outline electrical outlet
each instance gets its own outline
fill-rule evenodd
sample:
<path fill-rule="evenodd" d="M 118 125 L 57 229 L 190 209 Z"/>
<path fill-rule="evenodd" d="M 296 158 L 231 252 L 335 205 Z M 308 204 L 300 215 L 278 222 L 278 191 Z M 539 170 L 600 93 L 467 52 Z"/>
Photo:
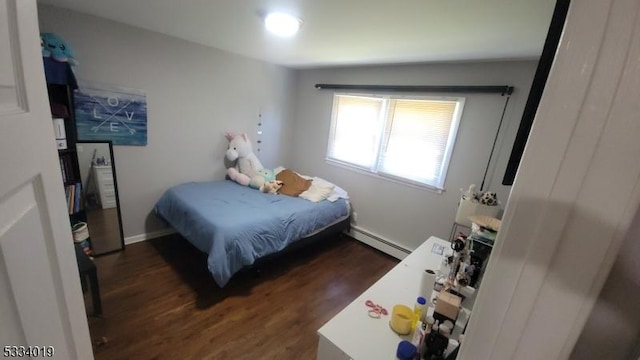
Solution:
<path fill-rule="evenodd" d="M 357 212 L 353 212 L 352 215 L 352 223 L 357 223 Z"/>

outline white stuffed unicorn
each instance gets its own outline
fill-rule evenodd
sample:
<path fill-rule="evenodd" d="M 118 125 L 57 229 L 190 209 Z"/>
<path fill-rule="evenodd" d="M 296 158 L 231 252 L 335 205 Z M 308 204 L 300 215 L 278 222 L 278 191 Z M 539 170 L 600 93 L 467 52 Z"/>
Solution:
<path fill-rule="evenodd" d="M 261 163 L 252 150 L 251 144 L 246 133 L 236 134 L 227 131 L 225 137 L 229 140 L 228 150 L 226 152 L 226 156 L 229 161 L 237 161 L 235 166 L 227 169 L 227 174 L 231 179 L 244 186 L 248 186 L 251 180 L 263 167 Z"/>

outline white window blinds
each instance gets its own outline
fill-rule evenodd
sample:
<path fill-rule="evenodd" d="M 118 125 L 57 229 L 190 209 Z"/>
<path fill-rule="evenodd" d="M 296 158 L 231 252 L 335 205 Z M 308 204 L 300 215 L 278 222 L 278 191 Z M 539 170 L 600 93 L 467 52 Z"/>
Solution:
<path fill-rule="evenodd" d="M 334 99 L 334 117 L 338 117 L 341 121 L 335 121 L 329 148 L 329 157 L 359 166 L 369 168 L 373 168 L 375 164 L 380 138 L 381 115 L 383 106 L 383 99 L 351 96 L 340 96 Z"/>
<path fill-rule="evenodd" d="M 328 159 L 355 166 L 380 175 L 406 180 L 431 187 L 442 189 L 455 138 L 464 100 L 460 98 L 403 98 L 388 96 L 370 96 L 347 94 L 335 94 L 334 99 L 334 107 L 328 151 Z"/>

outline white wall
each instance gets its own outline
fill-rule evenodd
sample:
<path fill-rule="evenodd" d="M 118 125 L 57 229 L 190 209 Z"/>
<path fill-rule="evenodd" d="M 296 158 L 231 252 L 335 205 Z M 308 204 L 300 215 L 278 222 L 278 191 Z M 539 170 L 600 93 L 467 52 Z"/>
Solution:
<path fill-rule="evenodd" d="M 223 157 L 227 142 L 222 135 L 226 129 L 250 132 L 254 140 L 258 112 L 262 109 L 264 130 L 262 151 L 259 155 L 266 168 L 284 164 L 304 173 L 325 177 L 350 191 L 359 226 L 410 249 L 416 248 L 429 234 L 445 238 L 449 235 L 459 196 L 459 189 L 473 183 L 480 185 L 505 99 L 498 95 L 469 95 L 445 186 L 447 191 L 442 195 L 373 178 L 324 163 L 330 118 L 332 92 L 315 90 L 314 83 L 354 83 L 420 85 L 513 85 L 516 89 L 510 100 L 485 187 L 497 193 L 504 203 L 511 188 L 500 184 L 536 66 L 536 61 L 356 67 L 328 69 L 291 70 L 141 29 L 49 6 L 39 6 L 40 30 L 58 33 L 72 45 L 80 62 L 76 69 L 77 79 L 143 90 L 147 93 L 148 111 L 148 145 L 144 147 L 114 146 L 125 238 L 161 230 L 165 226 L 151 214 L 154 203 L 167 187 L 183 182 L 223 178 L 224 172 Z"/>
<path fill-rule="evenodd" d="M 293 70 L 221 51 L 141 29 L 82 14 L 47 6 L 39 6 L 40 32 L 56 32 L 72 46 L 80 63 L 75 70 L 79 80 L 116 85 L 122 87 L 144 90 L 147 94 L 148 114 L 148 145 L 143 147 L 125 146 L 114 146 L 114 152 L 125 237 L 131 237 L 165 228 L 163 224 L 151 214 L 155 202 L 168 187 L 184 182 L 224 178 L 223 158 L 227 143 L 223 135 L 226 130 L 247 131 L 254 140 L 259 110 L 263 115 L 263 146 L 259 156 L 266 167 L 273 167 L 286 163 L 289 156 L 294 76 Z"/>
<path fill-rule="evenodd" d="M 331 116 L 333 91 L 314 89 L 315 83 L 402 85 L 510 85 L 516 88 L 510 100 L 484 189 L 495 191 L 505 204 L 511 187 L 502 186 L 501 182 L 537 65 L 537 61 L 519 61 L 515 62 L 502 62 L 353 67 L 301 70 L 298 76 L 296 88 L 293 168 L 298 171 L 322 177 L 343 187 L 349 192 L 354 210 L 358 215 L 357 226 L 408 249 L 414 249 L 432 234 L 445 239 L 449 236 L 456 211 L 461 188 L 467 188 L 472 182 L 480 186 L 506 98 L 495 94 L 466 94 L 466 103 L 445 185 L 446 193 L 440 194 L 383 180 L 325 163 L 325 159 Z"/>

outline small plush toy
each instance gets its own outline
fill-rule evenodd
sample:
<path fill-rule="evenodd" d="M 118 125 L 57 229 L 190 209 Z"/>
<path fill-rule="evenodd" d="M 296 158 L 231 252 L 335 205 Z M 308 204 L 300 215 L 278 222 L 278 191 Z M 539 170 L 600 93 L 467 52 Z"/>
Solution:
<path fill-rule="evenodd" d="M 45 46 L 45 43 L 42 34 L 41 35 L 40 39 L 41 45 L 41 49 L 42 57 L 48 58 L 51 56 L 51 52 L 48 47 L 49 46 Z"/>
<path fill-rule="evenodd" d="M 78 65 L 78 62 L 75 58 L 74 52 L 71 48 L 62 38 L 57 35 L 53 33 L 41 33 L 41 48 L 43 57 L 50 57 L 59 62 L 67 62 L 72 65 Z"/>
<path fill-rule="evenodd" d="M 481 204 L 487 205 L 490 206 L 494 206 L 498 205 L 497 195 L 495 192 L 491 192 L 487 191 L 488 192 L 485 192 L 481 195 L 479 200 Z"/>
<path fill-rule="evenodd" d="M 244 186 L 248 185 L 253 177 L 257 175 L 259 170 L 263 169 L 263 166 L 252 150 L 251 144 L 246 133 L 238 134 L 227 132 L 226 137 L 229 141 L 228 149 L 226 152 L 226 158 L 230 161 L 237 161 L 235 166 L 227 169 L 227 174 L 229 178 Z"/>
<path fill-rule="evenodd" d="M 267 169 L 261 169 L 257 171 L 257 174 L 250 179 L 249 186 L 255 189 L 259 189 L 266 183 L 270 181 L 276 180 L 275 174 L 273 170 Z"/>
<path fill-rule="evenodd" d="M 283 182 L 278 180 L 273 180 L 266 182 L 258 189 L 262 192 L 272 194 L 277 194 L 278 190 L 282 187 Z"/>
<path fill-rule="evenodd" d="M 476 185 L 475 184 L 471 184 L 466 192 L 463 192 L 462 197 L 463 200 L 468 200 L 473 201 L 477 200 L 477 194 L 475 190 L 476 189 Z M 459 190 L 463 191 L 462 189 Z"/>

